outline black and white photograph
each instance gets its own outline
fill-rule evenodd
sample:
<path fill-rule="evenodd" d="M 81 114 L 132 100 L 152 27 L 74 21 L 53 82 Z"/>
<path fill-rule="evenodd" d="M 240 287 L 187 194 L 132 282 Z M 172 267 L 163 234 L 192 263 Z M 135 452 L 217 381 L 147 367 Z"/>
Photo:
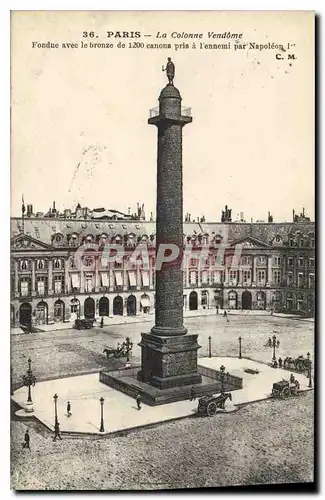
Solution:
<path fill-rule="evenodd" d="M 10 403 L 11 489 L 17 491 L 145 491 L 208 489 L 239 491 L 245 487 L 284 488 L 299 484 L 302 490 L 315 484 L 314 428 L 316 263 L 315 258 L 315 15 L 314 11 L 18 11 L 11 11 L 10 44 L 11 85 L 10 306 Z"/>

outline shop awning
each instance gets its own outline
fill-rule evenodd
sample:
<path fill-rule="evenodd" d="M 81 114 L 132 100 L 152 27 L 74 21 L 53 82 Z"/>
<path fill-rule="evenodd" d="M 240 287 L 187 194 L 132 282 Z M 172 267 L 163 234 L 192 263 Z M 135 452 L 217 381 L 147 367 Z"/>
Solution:
<path fill-rule="evenodd" d="M 77 274 L 71 274 L 71 276 L 72 288 L 76 288 L 79 289 L 80 287 L 79 275 Z"/>
<path fill-rule="evenodd" d="M 130 286 L 135 287 L 136 285 L 136 272 L 134 271 L 130 271 L 128 272 L 129 278 Z"/>
<path fill-rule="evenodd" d="M 143 271 L 142 274 L 142 285 L 146 287 L 149 287 L 149 272 L 147 271 Z"/>
<path fill-rule="evenodd" d="M 108 288 L 109 286 L 109 282 L 107 273 L 101 273 L 101 278 L 102 286 Z"/>
<path fill-rule="evenodd" d="M 149 297 L 143 297 L 142 299 L 141 297 L 140 303 L 141 301 L 141 306 L 144 307 L 150 307 L 150 301 Z"/>
<path fill-rule="evenodd" d="M 117 272 L 116 270 L 115 275 L 116 285 L 119 286 L 123 286 L 123 283 L 122 272 Z"/>

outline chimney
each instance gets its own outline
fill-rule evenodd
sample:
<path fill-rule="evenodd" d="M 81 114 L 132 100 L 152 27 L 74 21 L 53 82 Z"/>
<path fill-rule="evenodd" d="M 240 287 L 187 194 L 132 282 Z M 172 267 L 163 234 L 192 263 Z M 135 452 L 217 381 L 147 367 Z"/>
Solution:
<path fill-rule="evenodd" d="M 295 210 L 294 209 L 292 210 L 293 216 L 293 223 L 295 220 Z"/>
<path fill-rule="evenodd" d="M 53 212 L 57 211 L 56 210 L 55 205 L 55 201 L 53 201 Z"/>
<path fill-rule="evenodd" d="M 27 217 L 31 217 L 29 216 L 33 215 L 33 208 L 32 204 L 28 204 L 27 207 Z"/>
<path fill-rule="evenodd" d="M 131 213 L 131 210 L 129 206 L 128 208 L 128 215 L 132 214 Z"/>
<path fill-rule="evenodd" d="M 303 206 L 303 211 L 302 214 L 304 218 L 305 215 L 305 209 Z"/>

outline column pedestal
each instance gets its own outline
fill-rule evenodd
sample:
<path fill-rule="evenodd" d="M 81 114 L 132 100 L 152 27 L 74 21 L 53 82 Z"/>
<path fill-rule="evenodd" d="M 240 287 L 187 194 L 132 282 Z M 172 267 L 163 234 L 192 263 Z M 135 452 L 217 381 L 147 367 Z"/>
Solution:
<path fill-rule="evenodd" d="M 138 380 L 149 384 L 161 389 L 167 389 L 187 385 L 193 385 L 201 383 L 202 379 L 201 375 L 197 373 L 197 351 L 200 347 L 197 341 L 198 334 L 189 334 L 178 336 L 174 336 L 164 337 L 152 334 L 142 333 L 142 339 L 139 345 L 141 348 L 141 371 L 138 372 Z"/>

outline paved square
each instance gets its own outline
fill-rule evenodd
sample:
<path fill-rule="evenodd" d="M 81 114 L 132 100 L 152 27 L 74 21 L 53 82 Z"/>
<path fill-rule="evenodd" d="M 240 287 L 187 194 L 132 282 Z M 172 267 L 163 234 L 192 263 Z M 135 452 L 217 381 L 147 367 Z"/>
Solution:
<path fill-rule="evenodd" d="M 153 407 L 143 404 L 141 410 L 137 410 L 137 406 L 134 399 L 99 382 L 99 374 L 95 374 L 78 376 L 37 383 L 32 390 L 32 395 L 34 403 L 34 415 L 53 431 L 54 417 L 54 409 L 53 394 L 58 393 L 58 416 L 61 432 L 70 432 L 104 434 L 99 432 L 100 426 L 100 407 L 99 398 L 104 397 L 104 423 L 105 433 L 111 433 L 194 415 L 197 408 L 197 401 L 191 401 L 187 400 Z M 265 399 L 270 395 L 273 383 L 279 381 L 283 378 L 289 380 L 290 372 L 283 370 L 271 368 L 265 364 L 250 360 L 226 357 L 217 357 L 213 358 L 200 358 L 200 365 L 219 370 L 220 365 L 224 364 L 227 372 L 243 378 L 243 389 L 234 391 L 232 403 L 234 405 Z M 23 386 L 14 393 L 13 400 L 21 406 L 25 406 L 27 395 L 27 389 Z M 308 378 L 303 374 L 294 374 L 301 385 L 301 390 L 307 390 Z M 68 418 L 66 411 L 67 400 L 71 402 L 71 408 L 72 416 Z M 254 375 L 244 372 L 246 368 L 258 370 L 258 374 Z"/>

